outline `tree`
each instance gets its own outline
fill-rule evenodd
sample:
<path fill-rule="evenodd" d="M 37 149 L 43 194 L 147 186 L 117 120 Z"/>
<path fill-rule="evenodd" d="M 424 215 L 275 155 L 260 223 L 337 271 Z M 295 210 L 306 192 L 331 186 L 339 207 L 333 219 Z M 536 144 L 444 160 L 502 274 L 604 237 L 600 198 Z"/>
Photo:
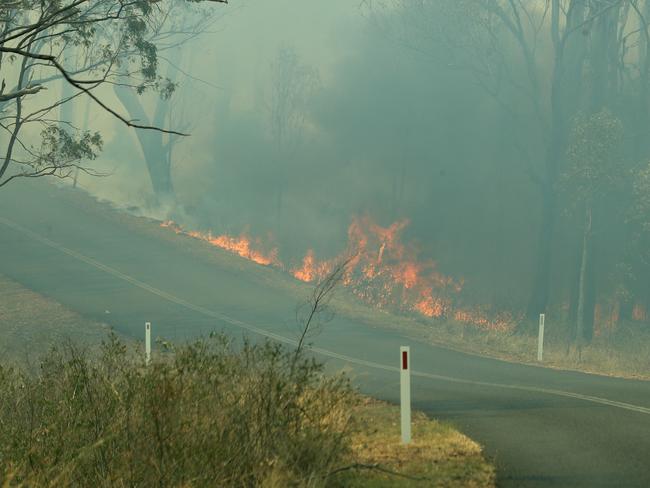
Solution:
<path fill-rule="evenodd" d="M 120 84 L 138 94 L 153 91 L 166 95 L 173 91 L 173 84 L 158 75 L 158 54 L 156 45 L 149 40 L 151 32 L 164 23 L 169 11 L 179 0 L 24 0 L 19 2 L 3 2 L 0 8 L 0 126 L 7 140 L 6 149 L 0 160 L 0 187 L 19 177 L 36 177 L 48 175 L 64 178 L 73 174 L 76 169 L 92 173 L 91 169 L 83 165 L 85 161 L 94 159 L 103 146 L 100 132 L 81 131 L 68 122 L 52 116 L 57 108 L 80 96 L 88 97 L 104 111 L 130 127 L 179 135 L 183 134 L 173 130 L 167 130 L 153 124 L 144 124 L 123 115 L 106 101 L 101 93 L 103 86 Z M 60 80 L 74 89 L 74 94 L 61 98 L 44 96 Z M 204 0 L 225 4 L 227 0 Z M 29 144 L 28 140 L 40 140 L 40 144 Z M 187 2 L 196 3 L 203 0 L 181 0 Z"/>
<path fill-rule="evenodd" d="M 182 48 L 208 29 L 217 19 L 218 14 L 212 9 L 208 10 L 194 6 L 184 2 L 180 2 L 174 5 L 162 24 L 158 25 L 150 34 L 148 41 L 156 46 L 160 57 L 167 64 L 165 78 L 172 88 L 161 96 L 156 97 L 148 103 L 123 84 L 115 84 L 112 89 L 124 108 L 132 119 L 144 121 L 151 125 L 158 126 L 171 122 L 174 99 L 178 99 L 177 89 L 179 74 L 184 74 L 186 78 L 190 77 L 184 69 L 191 69 L 193 58 L 191 50 L 181 57 Z M 157 202 L 174 202 L 174 187 L 172 178 L 173 148 L 180 138 L 178 134 L 165 134 L 159 131 L 137 131 L 136 135 L 145 161 L 154 194 Z M 175 126 L 184 133 L 192 129 L 189 117 L 178 117 L 181 113 L 176 103 Z M 154 105 L 152 110 L 147 105 Z"/>
<path fill-rule="evenodd" d="M 629 210 L 627 217 L 627 222 L 631 229 L 624 268 L 626 281 L 625 285 L 627 294 L 631 298 L 636 299 L 638 305 L 643 306 L 641 315 L 647 314 L 648 307 L 650 303 L 650 163 L 646 163 L 632 173 L 633 183 L 632 187 L 633 203 Z M 630 309 L 629 318 L 639 318 L 633 317 Z M 628 307 L 632 309 L 632 299 Z"/>
<path fill-rule="evenodd" d="M 272 81 L 269 112 L 269 122 L 271 134 L 274 141 L 275 149 L 277 179 L 276 200 L 276 209 L 278 220 L 281 216 L 284 194 L 286 189 L 287 167 L 296 150 L 297 146 L 302 140 L 306 123 L 306 108 L 319 83 L 319 77 L 317 71 L 301 62 L 298 56 L 292 48 L 284 47 L 279 49 L 275 60 L 272 65 Z"/>
<path fill-rule="evenodd" d="M 155 197 L 159 203 L 174 201 L 174 188 L 172 178 L 172 149 L 174 144 L 179 136 L 178 134 L 165 134 L 160 131 L 138 131 L 136 134 L 146 165 Z M 171 101 L 172 93 L 157 97 L 153 114 L 149 115 L 140 97 L 129 88 L 121 85 L 114 85 L 114 92 L 128 114 L 135 120 L 145 121 L 149 124 L 155 126 L 163 126 L 170 116 Z M 169 67 L 167 74 L 167 79 L 171 84 L 176 82 L 176 69 Z M 181 129 L 186 130 L 190 127 L 186 126 Z"/>
<path fill-rule="evenodd" d="M 626 86 L 638 88 L 639 119 L 644 123 L 642 134 L 648 130 L 648 82 L 650 37 L 647 20 L 650 7 L 648 1 L 570 0 L 529 1 L 511 0 L 393 0 L 385 10 L 369 1 L 377 23 L 405 46 L 433 59 L 441 66 L 466 72 L 493 100 L 496 106 L 512 119 L 512 144 L 521 147 L 524 139 L 533 150 L 521 150 L 522 168 L 539 190 L 540 212 L 536 263 L 527 315 L 532 318 L 547 308 L 558 207 L 557 184 L 565 164 L 571 120 L 581 109 L 594 113 L 604 108 L 617 106 Z M 537 121 L 534 132 L 529 131 L 531 119 Z M 642 136 L 636 142 L 640 149 L 646 136 Z"/>
<path fill-rule="evenodd" d="M 575 338 L 579 349 L 591 339 L 592 331 L 587 330 L 585 316 L 587 277 L 593 265 L 591 255 L 594 227 L 602 232 L 602 222 L 600 228 L 598 220 L 607 196 L 619 188 L 625 176 L 624 168 L 621 159 L 621 145 L 623 138 L 622 122 L 605 109 L 590 116 L 581 115 L 576 118 L 571 132 L 568 150 L 568 163 L 561 177 L 564 189 L 570 196 L 573 211 L 583 213 L 582 245 L 580 254 L 577 310 Z"/>

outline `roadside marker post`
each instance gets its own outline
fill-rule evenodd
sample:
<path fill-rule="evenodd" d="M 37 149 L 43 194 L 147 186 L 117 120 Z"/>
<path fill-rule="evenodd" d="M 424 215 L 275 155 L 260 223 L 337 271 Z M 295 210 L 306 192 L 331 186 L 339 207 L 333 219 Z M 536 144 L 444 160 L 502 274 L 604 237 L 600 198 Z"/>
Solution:
<path fill-rule="evenodd" d="M 145 326 L 145 361 L 147 365 L 150 363 L 151 357 L 151 323 L 146 321 Z"/>
<path fill-rule="evenodd" d="M 544 335 L 544 330 L 545 314 L 541 313 L 539 317 L 539 326 L 538 341 L 537 360 L 542 363 L 543 357 Z"/>
<path fill-rule="evenodd" d="M 400 399 L 401 427 L 401 436 L 403 445 L 411 442 L 411 404 L 410 381 L 410 348 L 407 346 L 400 346 Z"/>

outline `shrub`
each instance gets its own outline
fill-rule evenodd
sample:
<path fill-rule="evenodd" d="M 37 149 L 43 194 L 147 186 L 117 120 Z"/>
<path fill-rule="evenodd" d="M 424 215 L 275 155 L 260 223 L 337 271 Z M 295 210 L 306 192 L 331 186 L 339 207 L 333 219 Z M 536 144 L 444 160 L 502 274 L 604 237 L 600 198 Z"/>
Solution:
<path fill-rule="evenodd" d="M 325 486 L 328 482 L 327 474 L 343 461 L 349 450 L 349 413 L 355 398 L 345 377 L 324 377 L 319 363 L 269 342 L 257 345 L 246 341 L 236 349 L 224 336 L 218 336 L 170 349 L 146 366 L 140 355 L 113 336 L 103 343 L 100 354 L 94 356 L 71 344 L 51 351 L 44 359 L 37 375 L 0 366 L 0 485 L 55 486 L 67 485 L 86 486 Z"/>

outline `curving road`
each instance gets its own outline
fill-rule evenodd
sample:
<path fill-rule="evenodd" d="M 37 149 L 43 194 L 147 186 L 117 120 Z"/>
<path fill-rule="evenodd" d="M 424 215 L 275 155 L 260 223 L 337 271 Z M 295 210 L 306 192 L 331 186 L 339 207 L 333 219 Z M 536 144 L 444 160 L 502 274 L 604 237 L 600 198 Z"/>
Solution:
<path fill-rule="evenodd" d="M 398 401 L 397 353 L 399 345 L 411 345 L 414 375 L 412 389 L 414 407 L 453 424 L 485 446 L 486 453 L 497 465 L 499 487 L 650 487 L 650 383 L 518 365 L 465 354 L 405 339 L 397 333 L 353 322 L 340 315 L 315 339 L 317 350 L 332 368 L 350 367 L 362 391 L 390 401 Z M 49 296 L 91 318 L 107 322 L 122 333 L 140 337 L 144 320 L 153 321 L 157 334 L 174 340 L 223 329 L 240 336 L 242 329 L 291 343 L 296 334 L 291 325 L 296 296 L 268 285 L 262 277 L 271 271 L 248 272 L 246 265 L 240 270 L 217 266 L 200 255 L 140 231 L 106 212 L 100 212 L 84 196 L 40 182 L 28 181 L 10 185 L 0 191 L 0 272 L 36 291 Z"/>

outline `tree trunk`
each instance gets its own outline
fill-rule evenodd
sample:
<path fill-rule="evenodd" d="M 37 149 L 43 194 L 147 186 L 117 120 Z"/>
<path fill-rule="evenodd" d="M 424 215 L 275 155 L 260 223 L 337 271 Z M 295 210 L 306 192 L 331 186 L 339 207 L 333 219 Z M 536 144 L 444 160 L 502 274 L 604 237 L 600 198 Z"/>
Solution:
<path fill-rule="evenodd" d="M 598 112 L 610 102 L 611 97 L 617 94 L 618 75 L 617 71 L 619 47 L 617 33 L 618 23 L 622 1 L 619 4 L 611 7 L 605 12 L 597 16 L 591 29 L 590 67 L 591 71 L 590 109 L 592 113 Z M 595 11 L 594 16 L 602 9 L 604 5 L 597 4 L 592 7 Z"/>
<path fill-rule="evenodd" d="M 648 22 L 650 19 L 650 1 L 646 1 L 640 11 L 639 19 L 640 27 L 642 33 L 638 51 L 639 78 L 638 84 L 637 122 L 636 129 L 633 133 L 634 140 L 635 156 L 636 160 L 647 159 L 650 146 L 647 135 L 650 127 L 649 99 L 650 79 L 650 34 Z"/>
<path fill-rule="evenodd" d="M 541 222 L 538 239 L 537 258 L 531 296 L 527 309 L 527 317 L 532 321 L 541 313 L 545 313 L 549 301 L 552 257 L 552 247 L 555 231 L 557 197 L 555 190 L 558 171 L 565 155 L 568 121 L 578 108 L 579 94 L 582 84 L 582 67 L 586 54 L 585 37 L 579 34 L 577 27 L 583 23 L 587 8 L 582 1 L 572 0 L 567 11 L 563 37 L 560 32 L 561 26 L 560 18 L 561 6 L 558 0 L 552 2 L 551 34 L 553 45 L 553 73 L 551 84 L 549 124 L 545 138 L 546 152 L 544 164 L 544 176 L 540 181 L 541 201 Z"/>
<path fill-rule="evenodd" d="M 73 100 L 69 100 L 59 106 L 59 127 L 69 132 L 71 126 L 70 124 L 74 125 Z M 62 84 L 61 95 L 61 99 L 64 100 L 73 96 L 75 92 L 72 86 L 66 81 L 64 80 L 60 83 Z"/>
<path fill-rule="evenodd" d="M 583 235 L 582 254 L 580 268 L 580 273 L 578 289 L 578 302 L 577 311 L 576 334 L 576 340 L 579 350 L 585 342 L 585 312 L 586 290 L 586 284 L 589 262 L 589 258 L 588 253 L 590 245 L 591 227 L 591 209 L 588 205 L 585 214 L 585 221 Z"/>
<path fill-rule="evenodd" d="M 587 245 L 587 258 L 588 256 L 585 286 L 585 298 L 583 324 L 583 340 L 585 344 L 590 343 L 593 338 L 595 326 L 595 316 L 597 293 L 596 266 L 597 260 L 597 255 L 595 247 L 596 241 L 596 237 L 592 231 L 590 233 Z"/>
<path fill-rule="evenodd" d="M 537 260 L 531 296 L 528 307 L 527 315 L 531 320 L 539 316 L 540 313 L 545 313 L 549 298 L 552 257 L 552 243 L 555 229 L 556 205 L 556 196 L 554 190 L 551 185 L 545 184 L 542 190 L 541 224 L 539 230 L 538 241 Z"/>
<path fill-rule="evenodd" d="M 136 130 L 136 135 L 143 153 L 154 194 L 159 204 L 174 200 L 174 192 L 171 174 L 171 161 L 166 154 L 166 146 L 163 142 L 163 135 L 160 131 L 146 130 Z M 139 100 L 131 89 L 116 85 L 114 90 L 118 98 L 131 117 L 145 123 L 151 123 Z M 152 125 L 160 126 L 164 118 L 164 102 L 160 101 L 157 105 Z"/>

